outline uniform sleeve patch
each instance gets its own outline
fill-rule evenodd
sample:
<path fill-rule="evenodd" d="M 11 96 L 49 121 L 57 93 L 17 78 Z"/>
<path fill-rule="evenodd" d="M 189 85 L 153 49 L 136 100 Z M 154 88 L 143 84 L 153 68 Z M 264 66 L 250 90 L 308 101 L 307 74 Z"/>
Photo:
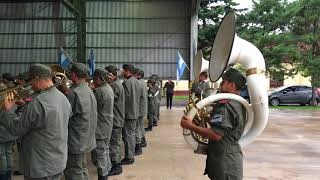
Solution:
<path fill-rule="evenodd" d="M 221 114 L 216 114 L 211 118 L 210 122 L 211 120 L 211 123 L 213 123 L 217 124 L 222 123 L 223 117 L 223 115 Z"/>

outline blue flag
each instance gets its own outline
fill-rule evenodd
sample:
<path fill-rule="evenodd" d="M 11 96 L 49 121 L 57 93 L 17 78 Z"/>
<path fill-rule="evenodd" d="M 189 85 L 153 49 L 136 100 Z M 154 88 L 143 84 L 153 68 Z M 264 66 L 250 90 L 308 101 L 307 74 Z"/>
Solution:
<path fill-rule="evenodd" d="M 177 65 L 177 82 L 180 80 L 187 65 L 186 64 L 179 52 L 178 51 L 176 59 Z"/>
<path fill-rule="evenodd" d="M 63 68 L 63 69 L 67 69 L 70 64 L 72 64 L 72 61 L 68 55 L 67 55 L 65 51 L 61 46 L 60 49 L 60 53 L 59 66 Z"/>
<path fill-rule="evenodd" d="M 93 76 L 93 74 L 95 70 L 95 60 L 94 56 L 93 49 L 91 49 L 88 61 L 88 63 L 90 71 L 90 76 Z"/>

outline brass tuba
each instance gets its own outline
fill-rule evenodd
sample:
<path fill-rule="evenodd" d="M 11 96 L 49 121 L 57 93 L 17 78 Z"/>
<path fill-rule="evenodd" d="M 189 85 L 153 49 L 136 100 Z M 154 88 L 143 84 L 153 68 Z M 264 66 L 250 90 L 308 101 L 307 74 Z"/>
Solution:
<path fill-rule="evenodd" d="M 208 71 L 209 69 L 209 76 L 211 81 L 215 82 L 219 80 L 223 72 L 229 67 L 238 63 L 243 65 L 246 70 L 246 74 L 247 84 L 250 96 L 251 105 L 243 98 L 235 94 L 225 93 L 215 94 L 201 100 L 188 109 L 187 116 L 193 119 L 203 108 L 217 101 L 224 99 L 229 99 L 237 101 L 245 107 L 247 111 L 247 121 L 244 132 L 239 142 L 242 147 L 252 142 L 258 136 L 263 132 L 268 120 L 268 99 L 266 86 L 265 69 L 265 61 L 260 51 L 253 45 L 249 42 L 238 37 L 235 32 L 235 14 L 230 11 L 223 19 L 219 27 L 213 46 Z M 186 142 L 191 145 L 195 153 L 206 154 L 207 144 L 202 142 L 195 138 L 196 137 L 189 129 L 183 129 L 183 134 Z"/>

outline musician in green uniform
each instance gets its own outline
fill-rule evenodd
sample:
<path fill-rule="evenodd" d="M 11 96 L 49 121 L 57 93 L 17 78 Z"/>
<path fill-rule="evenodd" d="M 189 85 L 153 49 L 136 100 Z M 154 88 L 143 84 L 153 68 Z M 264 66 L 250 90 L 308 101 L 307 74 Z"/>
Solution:
<path fill-rule="evenodd" d="M 112 131 L 113 123 L 113 113 L 114 95 L 113 91 L 111 87 L 108 83 L 109 76 L 109 72 L 103 69 L 96 69 L 93 76 L 94 89 L 93 91 L 97 101 L 97 108 L 98 118 L 96 132 L 96 142 L 97 146 L 91 153 L 91 158 L 93 163 L 97 168 L 98 176 L 98 180 L 107 180 L 108 176 L 108 173 L 111 169 L 111 164 L 109 152 L 110 146 L 110 140 Z"/>
<path fill-rule="evenodd" d="M 231 100 L 223 100 L 218 102 L 214 109 L 213 113 L 208 121 L 211 127 L 212 128 L 203 128 L 192 124 L 192 120 L 185 115 L 181 120 L 181 126 L 184 128 L 189 129 L 202 136 L 209 138 L 205 174 L 207 174 L 210 179 L 217 180 L 241 180 L 243 177 L 243 157 L 241 148 L 238 142 L 243 133 L 246 119 L 246 112 L 244 107 L 238 102 Z M 240 90 L 245 86 L 246 80 L 244 76 L 237 70 L 231 68 L 223 74 L 222 78 L 223 80 L 220 85 L 221 91 L 223 93 L 230 93 L 238 95 L 240 94 Z"/>
<path fill-rule="evenodd" d="M 203 99 L 204 98 L 210 95 L 209 94 L 209 93 L 205 91 L 206 89 L 210 88 L 210 86 L 209 82 L 204 81 L 206 80 L 208 76 L 207 72 L 203 71 L 205 72 L 201 72 L 198 79 L 192 86 L 192 92 L 195 93 L 195 96 L 200 99 L 201 99 L 201 94 Z"/>
<path fill-rule="evenodd" d="M 117 76 L 117 67 L 113 66 L 114 65 L 110 65 L 105 68 L 105 69 L 111 73 L 112 73 L 112 80 L 110 83 L 114 93 L 114 103 L 113 112 L 114 116 L 113 121 L 113 125 L 110 143 L 110 156 L 112 164 L 112 166 L 111 170 L 108 175 L 110 176 L 122 174 L 121 158 L 120 149 L 122 133 L 122 129 L 124 124 L 125 112 L 125 98 L 124 89 L 120 80 Z"/>
<path fill-rule="evenodd" d="M 30 103 L 24 108 L 21 116 L 17 119 L 11 116 L 7 113 L 15 103 L 14 101 L 10 102 L 7 99 L 4 103 L 3 108 L 5 112 L 0 115 L 0 124 L 6 127 L 7 130 L 12 134 L 21 137 L 24 167 L 24 180 L 43 180 L 47 179 L 54 180 L 60 180 L 62 173 L 66 166 L 67 158 L 68 123 L 69 119 L 72 114 L 71 106 L 67 98 L 58 90 L 57 90 L 52 81 L 52 72 L 50 68 L 40 64 L 30 65 L 29 73 L 31 77 L 32 85 L 33 90 L 37 91 L 38 95 L 34 97 Z M 8 118 L 3 118 L 4 116 Z"/>
<path fill-rule="evenodd" d="M 144 131 L 152 131 L 153 125 L 153 123 L 157 121 L 156 119 L 157 119 L 156 113 L 157 109 L 157 103 L 156 105 L 157 97 L 156 95 L 158 91 L 158 86 L 156 82 L 156 78 L 153 76 L 151 76 L 148 81 L 147 83 L 148 89 L 148 112 L 147 110 L 148 127 L 144 129 L 146 130 Z"/>
<path fill-rule="evenodd" d="M 87 79 L 89 75 L 89 70 L 84 64 L 80 63 L 73 63 L 70 71 L 71 75 L 71 79 L 74 84 L 71 89 L 70 89 L 65 93 L 72 107 L 73 114 L 69 121 L 68 128 L 69 132 L 68 137 L 68 157 L 67 166 L 64 172 L 66 180 L 88 180 L 88 171 L 87 166 L 86 153 L 91 152 L 96 146 L 96 140 L 95 136 L 97 123 L 97 104 L 96 99 L 92 91 L 88 86 Z"/>
<path fill-rule="evenodd" d="M 124 80 L 123 84 L 125 95 L 125 118 L 123 130 L 123 138 L 125 146 L 125 157 L 121 162 L 122 165 L 127 165 L 132 164 L 134 163 L 134 159 L 136 140 L 136 121 L 138 120 L 139 114 L 140 95 L 141 93 L 139 83 L 139 81 L 133 76 L 134 72 L 134 68 L 132 65 L 128 64 L 124 64 L 123 67 L 125 80 Z"/>

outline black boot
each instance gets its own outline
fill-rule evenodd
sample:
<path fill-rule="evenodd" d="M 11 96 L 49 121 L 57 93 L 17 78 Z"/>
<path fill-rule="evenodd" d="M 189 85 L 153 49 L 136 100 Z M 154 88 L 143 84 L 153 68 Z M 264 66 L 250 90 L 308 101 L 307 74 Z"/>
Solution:
<path fill-rule="evenodd" d="M 113 165 L 110 172 L 109 171 L 108 176 L 110 176 L 119 175 L 123 172 L 122 167 L 120 163 L 117 163 Z"/>
<path fill-rule="evenodd" d="M 11 180 L 11 171 L 7 171 L 7 180 Z"/>
<path fill-rule="evenodd" d="M 107 180 L 108 179 L 108 175 L 104 176 L 98 176 L 98 180 Z"/>
<path fill-rule="evenodd" d="M 154 121 L 153 124 L 153 126 L 158 126 L 157 123 L 157 121 Z"/>
<path fill-rule="evenodd" d="M 147 143 L 145 137 L 146 136 L 143 136 L 141 142 L 141 147 L 147 147 Z"/>
<path fill-rule="evenodd" d="M 135 149 L 135 155 L 138 156 L 136 155 L 140 155 L 144 152 L 142 152 L 142 148 L 141 144 L 136 144 Z"/>
<path fill-rule="evenodd" d="M 7 176 L 8 178 L 7 174 L 2 174 L 4 175 L 0 175 L 0 180 L 7 180 Z"/>
<path fill-rule="evenodd" d="M 121 165 L 130 165 L 134 163 L 134 158 L 128 159 L 129 158 L 125 158 L 121 160 Z"/>
<path fill-rule="evenodd" d="M 149 125 L 146 129 L 145 127 L 145 131 L 147 131 L 145 132 L 152 131 L 152 126 Z"/>

